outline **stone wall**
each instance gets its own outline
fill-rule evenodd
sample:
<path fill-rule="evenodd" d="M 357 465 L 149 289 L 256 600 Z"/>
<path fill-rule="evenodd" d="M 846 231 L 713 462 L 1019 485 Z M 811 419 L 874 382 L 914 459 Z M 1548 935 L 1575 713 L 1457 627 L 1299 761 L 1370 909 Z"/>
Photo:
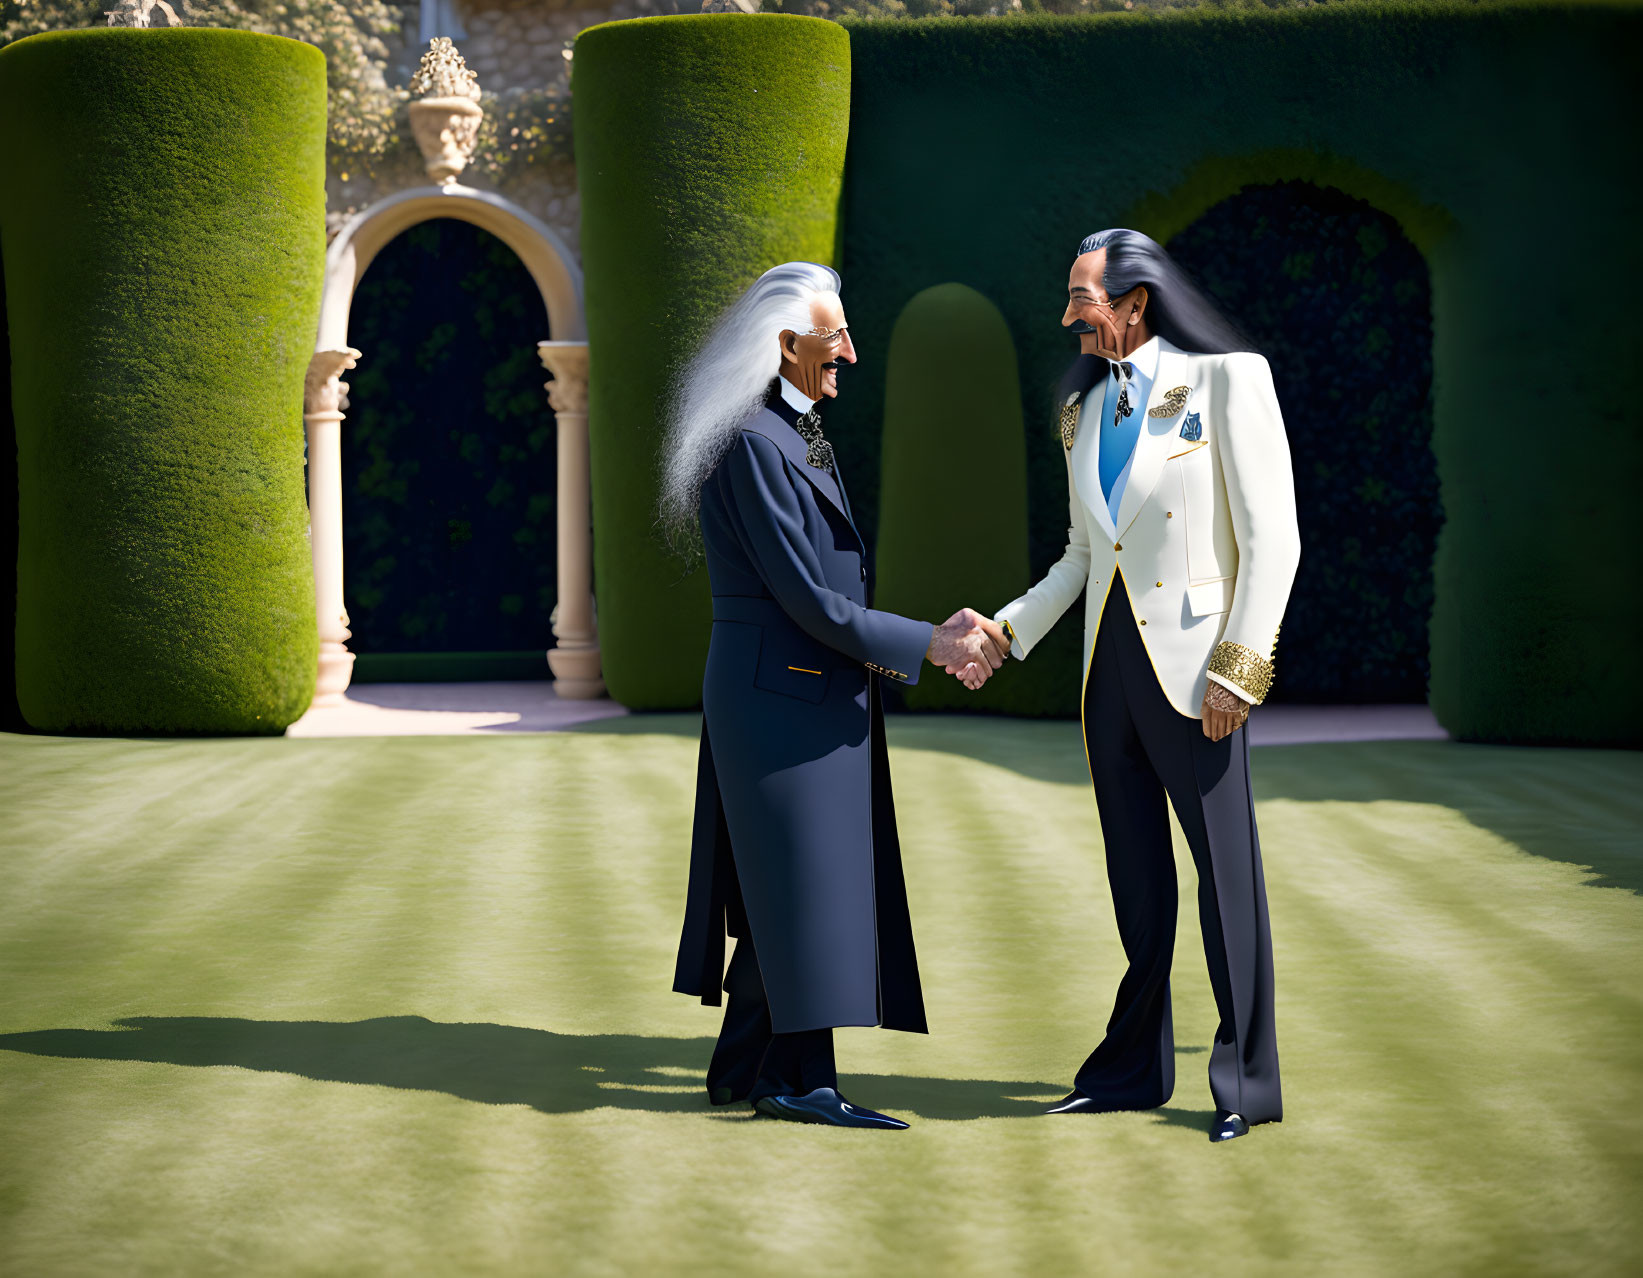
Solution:
<path fill-rule="evenodd" d="M 568 94 L 569 63 L 565 56 L 580 31 L 606 21 L 698 10 L 698 4 L 673 0 L 618 0 L 604 5 L 568 0 L 459 0 L 458 11 L 467 35 L 454 40 L 485 93 L 502 98 L 533 90 L 548 89 Z M 580 263 L 579 200 L 573 159 L 569 155 L 530 165 L 498 186 L 471 166 L 459 180 L 466 186 L 497 191 L 543 221 L 563 239 Z M 352 213 L 399 190 L 428 184 L 416 147 L 410 146 L 372 179 L 357 173 L 331 174 L 328 180 L 328 225 L 332 233 Z M 424 46 L 420 41 L 420 4 L 402 4 L 400 36 L 390 38 L 389 84 L 406 85 L 416 68 Z"/>
<path fill-rule="evenodd" d="M 465 0 L 460 9 L 468 37 L 457 44 L 487 90 L 500 94 L 514 89 L 568 88 L 567 63 L 563 55 L 581 30 L 599 23 L 675 11 L 673 0 L 619 0 L 607 5 L 576 4 L 573 0 Z"/>

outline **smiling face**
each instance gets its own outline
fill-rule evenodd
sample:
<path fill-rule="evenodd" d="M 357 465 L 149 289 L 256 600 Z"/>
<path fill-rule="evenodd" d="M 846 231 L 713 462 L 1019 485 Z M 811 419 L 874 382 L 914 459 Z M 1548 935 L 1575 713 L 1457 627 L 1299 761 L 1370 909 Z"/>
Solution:
<path fill-rule="evenodd" d="M 1143 315 L 1149 297 L 1145 285 L 1138 285 L 1117 298 L 1111 298 L 1104 285 L 1107 251 L 1104 247 L 1077 257 L 1068 276 L 1068 303 L 1060 323 L 1079 334 L 1081 352 L 1115 360 L 1123 358 L 1150 337 Z"/>
<path fill-rule="evenodd" d="M 815 400 L 837 396 L 837 372 L 841 364 L 856 362 L 856 353 L 848 330 L 842 302 L 835 292 L 816 295 L 810 306 L 811 329 L 804 333 L 784 329 L 779 336 L 782 358 L 781 375 L 789 381 L 806 397 Z"/>

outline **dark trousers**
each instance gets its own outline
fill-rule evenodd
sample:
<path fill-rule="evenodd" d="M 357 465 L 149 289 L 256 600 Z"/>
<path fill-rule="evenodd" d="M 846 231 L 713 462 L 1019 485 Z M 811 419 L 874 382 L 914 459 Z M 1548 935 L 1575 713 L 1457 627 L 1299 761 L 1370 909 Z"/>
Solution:
<path fill-rule="evenodd" d="M 821 1087 L 837 1088 L 837 1081 L 831 1028 L 774 1034 L 764 986 L 751 936 L 745 932 L 737 941 L 724 983 L 727 1000 L 723 1024 L 707 1073 L 707 1089 L 714 1104 L 725 1104 L 744 1099 L 751 1102 L 770 1095 L 802 1095 Z"/>
<path fill-rule="evenodd" d="M 1174 1050 L 1169 983 L 1178 909 L 1177 885 L 1167 804 L 1173 807 L 1197 868 L 1199 917 L 1219 1021 L 1209 1059 L 1209 1084 L 1216 1108 L 1240 1113 L 1250 1124 L 1282 1119 L 1281 1093 L 1275 1033 L 1273 961 L 1265 891 L 1249 778 L 1247 727 L 1213 743 L 1203 733 L 1201 720 L 1183 715 L 1168 703 L 1144 648 L 1123 581 L 1115 581 L 1106 601 L 1085 692 L 1084 734 L 1106 848 L 1106 863 L 1120 936 L 1128 962 L 1104 1039 L 1076 1074 L 1076 1089 L 1112 1110 L 1159 1107 L 1171 1097 L 1174 1084 Z"/>

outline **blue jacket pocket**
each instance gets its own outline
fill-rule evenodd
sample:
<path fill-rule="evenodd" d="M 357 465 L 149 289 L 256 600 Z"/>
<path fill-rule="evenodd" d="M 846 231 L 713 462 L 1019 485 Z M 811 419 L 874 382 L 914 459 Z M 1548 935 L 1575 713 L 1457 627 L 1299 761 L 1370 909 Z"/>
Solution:
<path fill-rule="evenodd" d="M 777 693 L 818 705 L 824 698 L 828 687 L 830 662 L 821 657 L 815 644 L 796 644 L 788 637 L 767 627 L 764 632 L 753 682 L 756 688 Z"/>

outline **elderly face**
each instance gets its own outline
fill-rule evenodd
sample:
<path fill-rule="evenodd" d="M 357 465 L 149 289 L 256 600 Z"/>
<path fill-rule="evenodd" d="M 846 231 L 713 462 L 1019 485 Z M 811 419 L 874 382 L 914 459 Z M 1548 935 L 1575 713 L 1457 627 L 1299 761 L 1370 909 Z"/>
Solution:
<path fill-rule="evenodd" d="M 784 374 L 807 398 L 837 397 L 837 371 L 840 363 L 856 363 L 856 356 L 841 301 L 836 293 L 818 295 L 812 302 L 810 310 L 811 326 L 809 331 L 802 333 L 784 329 L 780 335 Z"/>
<path fill-rule="evenodd" d="M 1079 334 L 1081 351 L 1112 359 L 1122 358 L 1136 343 L 1129 340 L 1130 333 L 1138 324 L 1146 303 L 1146 288 L 1139 285 L 1117 298 L 1111 298 L 1103 285 L 1107 252 L 1104 247 L 1076 257 L 1069 275 L 1068 302 L 1061 324 Z"/>

